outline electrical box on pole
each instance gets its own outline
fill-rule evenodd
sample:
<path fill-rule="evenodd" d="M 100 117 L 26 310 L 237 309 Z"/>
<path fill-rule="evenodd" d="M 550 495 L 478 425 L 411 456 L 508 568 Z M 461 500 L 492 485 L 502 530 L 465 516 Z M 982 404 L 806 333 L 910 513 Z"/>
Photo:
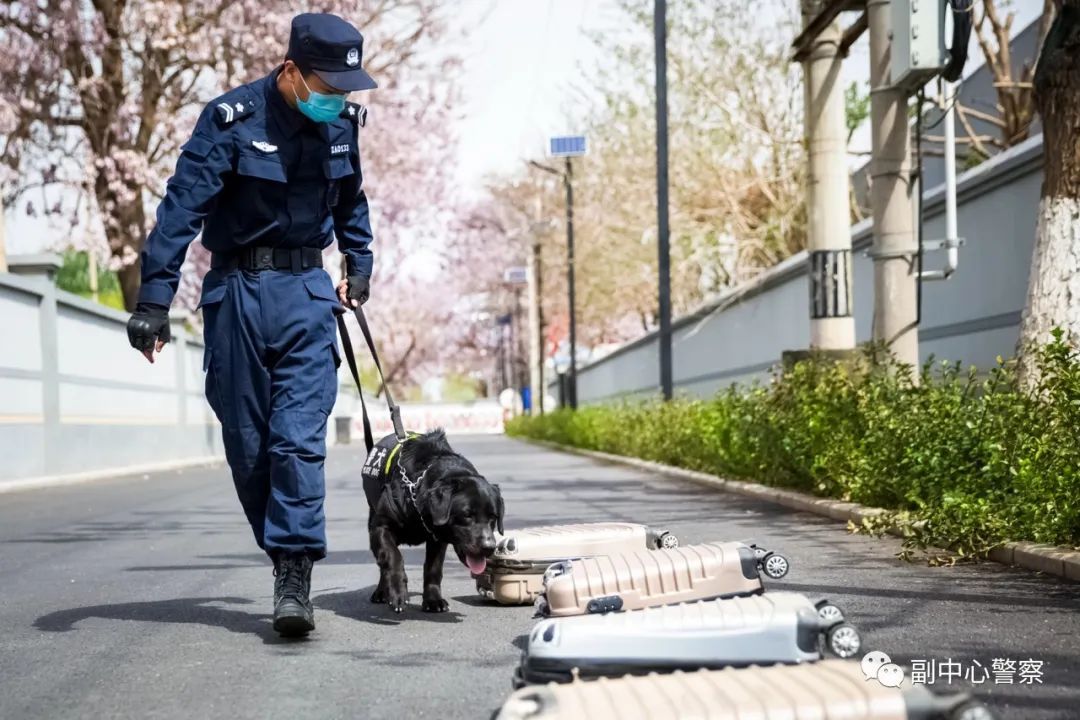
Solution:
<path fill-rule="evenodd" d="M 891 85 L 912 93 L 942 71 L 950 58 L 945 46 L 945 22 L 946 0 L 891 0 Z"/>

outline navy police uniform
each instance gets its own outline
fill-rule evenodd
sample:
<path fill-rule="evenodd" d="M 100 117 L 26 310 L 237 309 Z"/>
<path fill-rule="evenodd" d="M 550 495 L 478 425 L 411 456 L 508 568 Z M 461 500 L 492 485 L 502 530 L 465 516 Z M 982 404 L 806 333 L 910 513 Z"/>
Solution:
<path fill-rule="evenodd" d="M 204 280 L 200 306 L 204 314 L 206 397 L 222 425 L 225 450 L 239 498 L 259 545 L 272 557 L 280 553 L 306 554 L 315 560 L 325 556 L 324 482 L 325 432 L 337 390 L 335 316 L 341 306 L 330 278 L 322 268 L 322 250 L 337 239 L 351 275 L 370 276 L 372 269 L 372 233 L 357 140 L 367 112 L 351 102 L 334 122 L 314 123 L 288 104 L 276 85 L 281 66 L 262 79 L 227 92 L 207 105 L 182 151 L 143 251 L 140 303 L 168 307 L 176 291 L 186 249 L 199 232 L 214 261 Z M 360 69 L 356 30 L 336 37 L 345 21 L 330 16 L 304 15 L 294 21 L 288 56 L 302 68 L 306 65 L 332 86 L 344 90 L 374 88 L 374 82 Z"/>

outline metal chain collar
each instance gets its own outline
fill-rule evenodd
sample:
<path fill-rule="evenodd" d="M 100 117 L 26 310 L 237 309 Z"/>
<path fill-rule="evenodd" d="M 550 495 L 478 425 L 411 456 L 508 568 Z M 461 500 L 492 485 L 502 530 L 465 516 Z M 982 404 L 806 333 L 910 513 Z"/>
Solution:
<path fill-rule="evenodd" d="M 403 484 L 407 491 L 410 500 L 419 517 L 421 524 L 430 537 L 434 539 L 436 534 L 429 528 L 424 519 L 421 511 L 418 505 L 415 494 L 415 488 L 421 484 L 426 476 L 427 468 L 423 471 L 415 482 L 409 479 L 402 464 L 399 460 L 398 467 L 400 476 Z"/>

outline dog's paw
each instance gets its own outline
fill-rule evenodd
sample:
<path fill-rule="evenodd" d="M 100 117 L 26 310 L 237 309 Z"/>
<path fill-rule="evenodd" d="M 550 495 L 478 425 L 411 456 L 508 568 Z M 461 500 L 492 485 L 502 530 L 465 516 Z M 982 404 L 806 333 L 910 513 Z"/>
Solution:
<path fill-rule="evenodd" d="M 424 599 L 422 606 L 423 612 L 436 613 L 448 612 L 449 608 L 449 603 L 444 599 L 440 597 L 436 598 Z"/>
<path fill-rule="evenodd" d="M 393 612 L 398 614 L 403 613 L 408 603 L 408 596 L 407 592 L 395 592 L 394 590 L 390 590 L 388 594 L 387 601 L 388 606 Z"/>
<path fill-rule="evenodd" d="M 386 593 L 384 589 L 380 587 L 375 590 L 370 597 L 370 602 L 374 604 L 387 604 L 387 597 Z"/>

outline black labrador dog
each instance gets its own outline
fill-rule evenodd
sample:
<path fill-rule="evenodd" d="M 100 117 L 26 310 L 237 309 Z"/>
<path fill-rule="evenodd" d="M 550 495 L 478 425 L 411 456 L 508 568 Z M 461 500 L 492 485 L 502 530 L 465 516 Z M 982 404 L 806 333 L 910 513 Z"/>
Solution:
<path fill-rule="evenodd" d="M 398 546 L 426 544 L 422 609 L 427 612 L 445 612 L 450 608 L 441 591 L 444 559 L 448 545 L 452 546 L 461 562 L 474 574 L 482 573 L 496 546 L 495 531 L 503 532 L 504 503 L 498 486 L 488 482 L 468 460 L 451 448 L 442 429 L 421 435 L 413 434 L 400 443 L 394 435 L 383 438 L 369 454 L 362 471 L 363 483 L 369 507 L 370 546 L 380 570 L 379 584 L 371 597 L 372 603 L 387 603 L 395 613 L 402 613 L 408 600 L 407 583 L 402 556 Z"/>

